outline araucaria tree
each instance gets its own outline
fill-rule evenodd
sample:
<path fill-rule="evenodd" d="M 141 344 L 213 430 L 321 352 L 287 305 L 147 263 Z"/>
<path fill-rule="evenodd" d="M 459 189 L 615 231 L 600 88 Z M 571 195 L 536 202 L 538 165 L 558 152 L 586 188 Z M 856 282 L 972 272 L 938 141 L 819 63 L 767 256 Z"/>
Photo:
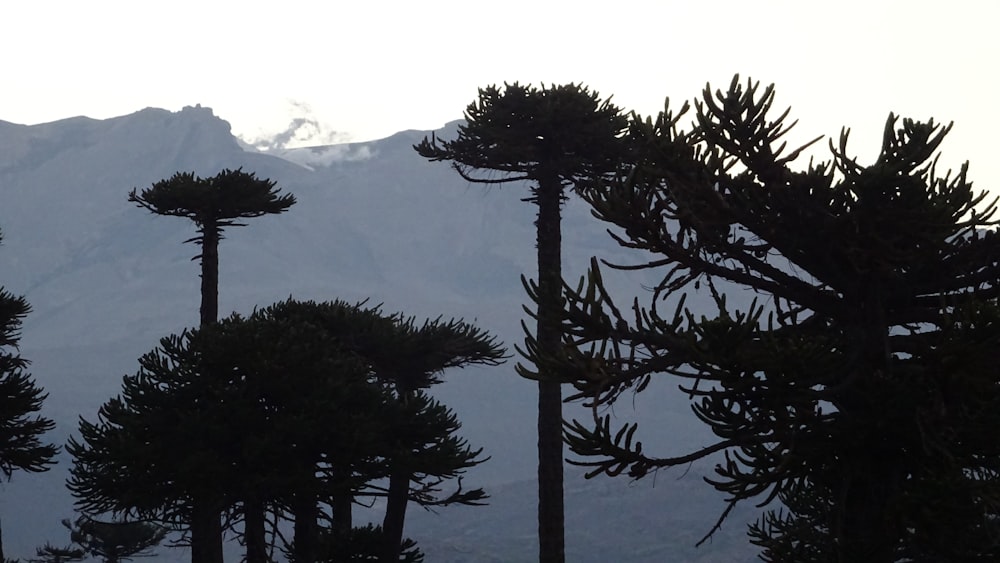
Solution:
<path fill-rule="evenodd" d="M 160 347 L 140 358 L 140 371 L 123 379 L 122 394 L 102 405 L 96 422 L 80 421 L 80 439 L 71 439 L 67 448 L 74 458 L 69 485 L 83 513 L 112 513 L 171 525 L 189 523 L 194 502 L 210 498 L 221 511 L 250 506 L 294 519 L 291 559 L 299 563 L 323 560 L 320 522 L 330 511 L 331 533 L 341 538 L 351 538 L 351 506 L 357 496 L 388 497 L 385 527 L 377 532 L 382 548 L 368 555 L 396 562 L 408 544 L 401 537 L 407 501 L 429 507 L 455 503 L 476 504 L 486 496 L 480 488 L 439 495 L 442 483 L 461 477 L 465 470 L 485 460 L 456 433 L 460 426 L 453 412 L 421 391 L 438 380 L 443 369 L 477 363 L 494 364 L 503 360 L 503 350 L 490 335 L 460 321 L 429 322 L 416 329 L 412 322 L 355 304 L 286 301 L 258 310 L 246 318 L 235 314 L 219 322 L 161 340 Z M 246 557 L 267 558 L 266 548 L 252 554 L 248 541 Z M 374 482 L 388 477 L 388 489 Z"/>
<path fill-rule="evenodd" d="M 574 84 L 537 88 L 513 83 L 502 89 L 492 86 L 480 90 L 478 100 L 468 106 L 456 140 L 445 141 L 432 137 L 415 146 L 418 153 L 433 161 L 450 161 L 457 172 L 469 182 L 495 185 L 512 182 L 527 182 L 530 195 L 524 200 L 538 206 L 537 221 L 537 345 L 551 354 L 560 346 L 559 325 L 561 274 L 561 208 L 568 188 L 579 191 L 584 185 L 616 171 L 624 154 L 623 134 L 628 120 L 617 107 L 585 87 Z M 564 561 L 562 406 L 560 383 L 545 370 L 518 366 L 519 374 L 538 380 L 539 524 L 540 562 L 545 563 Z"/>
<path fill-rule="evenodd" d="M 49 469 L 58 450 L 56 446 L 43 443 L 41 438 L 44 433 L 54 428 L 54 421 L 38 415 L 46 396 L 42 389 L 36 386 L 26 369 L 29 362 L 20 356 L 17 348 L 20 338 L 20 329 L 24 318 L 30 311 L 30 306 L 23 297 L 14 295 L 0 286 L 0 472 L 9 481 L 14 471 L 43 472 Z"/>
<path fill-rule="evenodd" d="M 730 498 L 721 520 L 739 501 L 784 498 L 786 508 L 759 521 L 752 534 L 770 560 L 858 562 L 996 560 L 1000 494 L 1000 378 L 995 359 L 1000 342 L 1000 238 L 992 228 L 995 206 L 973 191 L 964 164 L 958 174 L 937 175 L 935 153 L 950 127 L 889 116 L 879 154 L 871 165 L 862 165 L 847 152 L 847 131 L 830 148 L 833 160 L 796 170 L 791 167 L 800 150 L 783 153 L 787 112 L 772 117 L 773 89 L 736 79 L 726 92 L 704 91 L 690 131 L 677 126 L 681 115 L 666 111 L 656 120 L 633 120 L 630 134 L 641 152 L 629 177 L 585 193 L 597 216 L 616 227 L 619 244 L 655 255 L 645 266 L 664 272 L 650 306 L 621 311 L 605 289 L 597 259 L 581 286 L 567 288 L 562 320 L 563 348 L 555 355 L 540 347 L 536 360 L 576 386 L 575 398 L 599 405 L 611 404 L 629 389 L 642 389 L 654 378 L 672 378 L 692 397 L 694 414 L 713 429 L 718 441 L 686 455 L 659 457 L 641 447 L 634 423 L 615 428 L 609 416 L 567 424 L 567 444 L 595 474 L 642 476 L 656 470 L 724 453 L 709 482 Z M 687 311 L 681 294 L 701 290 L 713 294 L 718 313 Z M 760 298 L 743 310 L 735 310 L 722 291 L 729 286 L 752 290 Z"/>
<path fill-rule="evenodd" d="M 210 178 L 202 178 L 190 173 L 178 173 L 141 191 L 134 189 L 129 193 L 128 200 L 156 214 L 189 218 L 196 224 L 199 235 L 185 242 L 194 242 L 200 246 L 202 252 L 194 258 L 201 260 L 201 288 L 200 321 L 202 326 L 216 322 L 218 317 L 218 274 L 219 262 L 218 247 L 225 228 L 245 225 L 239 220 L 284 212 L 297 201 L 292 194 L 281 194 L 272 180 L 258 178 L 252 173 L 227 169 Z M 192 563 L 222 563 L 222 532 L 216 500 L 194 500 L 191 528 Z M 248 551 L 252 554 L 260 554 L 263 549 L 263 513 L 258 511 L 246 515 Z M 263 563 L 258 557 L 252 556 L 249 563 Z"/>
<path fill-rule="evenodd" d="M 22 321 L 30 311 L 30 306 L 22 296 L 14 295 L 0 285 L 0 472 L 9 481 L 15 471 L 40 472 L 47 471 L 54 461 L 58 448 L 41 440 L 43 434 L 54 428 L 54 422 L 38 414 L 46 395 L 34 382 L 26 370 L 29 362 L 20 356 L 18 349 Z M 0 561 L 3 560 L 2 538 L 0 540 Z"/>
<path fill-rule="evenodd" d="M 227 169 L 210 178 L 197 177 L 192 173 L 177 173 L 169 179 L 160 181 L 141 191 L 134 189 L 129 193 L 128 200 L 158 215 L 185 217 L 195 222 L 199 235 L 185 242 L 194 242 L 200 246 L 201 252 L 196 258 L 201 262 L 201 299 L 200 316 L 202 324 L 216 322 L 218 315 L 218 247 L 225 228 L 244 225 L 239 220 L 284 212 L 297 201 L 292 194 L 281 194 L 272 180 L 258 178 L 252 173 Z"/>
<path fill-rule="evenodd" d="M 88 555 L 99 557 L 106 563 L 121 563 L 139 557 L 150 556 L 149 550 L 157 545 L 166 537 L 168 529 L 153 524 L 135 521 L 102 522 L 83 515 L 72 521 L 66 518 L 61 522 L 70 532 L 70 540 Z"/>

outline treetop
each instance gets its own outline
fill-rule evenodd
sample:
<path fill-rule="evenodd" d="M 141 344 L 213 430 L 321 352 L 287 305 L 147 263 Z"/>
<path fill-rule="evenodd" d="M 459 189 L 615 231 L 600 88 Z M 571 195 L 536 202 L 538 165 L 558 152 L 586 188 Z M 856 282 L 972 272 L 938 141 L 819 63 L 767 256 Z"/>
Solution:
<path fill-rule="evenodd" d="M 129 194 L 128 200 L 158 215 L 186 217 L 200 224 L 215 221 L 222 227 L 240 225 L 232 219 L 256 217 L 284 212 L 297 201 L 293 194 L 281 194 L 281 189 L 275 189 L 276 182 L 266 179 L 257 178 L 255 174 L 243 172 L 241 168 L 234 170 L 225 169 L 215 176 L 207 178 L 198 177 L 193 172 L 178 172 L 168 179 L 154 183 L 151 187 L 139 191 L 134 188 Z"/>

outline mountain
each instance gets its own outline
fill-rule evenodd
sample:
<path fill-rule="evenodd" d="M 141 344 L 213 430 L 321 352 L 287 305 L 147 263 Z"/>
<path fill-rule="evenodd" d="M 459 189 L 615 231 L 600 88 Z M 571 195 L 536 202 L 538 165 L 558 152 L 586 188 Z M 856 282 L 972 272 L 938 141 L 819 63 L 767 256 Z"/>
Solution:
<path fill-rule="evenodd" d="M 426 162 L 410 148 L 430 132 L 406 131 L 375 142 L 256 152 L 232 136 L 229 125 L 207 108 L 189 107 L 177 113 L 152 108 L 105 121 L 79 117 L 30 127 L 0 121 L 0 285 L 27 298 L 34 309 L 25 322 L 21 345 L 36 380 L 49 393 L 44 412 L 59 424 L 51 439 L 63 444 L 81 416 L 93 420 L 100 405 L 118 392 L 122 375 L 136 371 L 136 359 L 156 345 L 159 338 L 197 324 L 199 279 L 194 246 L 182 242 L 195 234 L 188 220 L 154 216 L 126 201 L 127 193 L 184 170 L 205 176 L 240 167 L 272 180 L 299 199 L 286 215 L 249 220 L 246 227 L 229 229 L 220 249 L 220 313 L 244 312 L 285 298 L 364 301 L 419 317 L 461 317 L 498 335 L 511 348 L 521 340 L 524 296 L 519 277 L 534 270 L 534 208 L 522 201 L 524 187 L 485 188 L 464 182 L 444 164 Z M 423 546 L 429 561 L 531 561 L 534 536 L 535 386 L 513 374 L 514 359 L 503 367 L 452 372 L 433 394 L 457 411 L 470 444 L 483 447 L 492 460 L 470 473 L 465 485 L 484 486 L 493 496 L 491 506 L 410 513 L 406 532 Z M 713 523 L 723 507 L 722 498 L 700 479 L 711 468 L 700 466 L 636 482 L 605 478 L 586 481 L 573 470 L 567 479 L 567 543 L 571 561 L 585 561 L 649 561 L 749 561 L 755 553 L 743 536 L 752 508 L 738 512 L 711 543 L 695 551 L 691 546 Z M 72 500 L 63 485 L 68 461 L 64 454 L 58 467 L 43 475 L 18 474 L 0 490 L 0 508 L 7 556 L 27 557 L 42 543 L 64 544 L 67 534 L 58 521 L 72 515 Z M 645 447 L 683 454 L 712 438 L 690 413 L 686 398 L 666 382 L 615 408 L 621 418 L 640 420 Z M 624 261 L 641 259 L 616 246 L 581 201 L 568 201 L 564 221 L 564 275 L 570 280 L 582 274 L 593 255 Z M 629 274 L 609 275 L 609 283 L 620 295 L 643 295 L 654 278 Z M 590 417 L 590 410 L 570 405 L 566 417 Z M 454 123 L 437 133 L 445 139 L 454 134 Z M 165 555 L 182 560 L 184 552 L 170 549 Z"/>

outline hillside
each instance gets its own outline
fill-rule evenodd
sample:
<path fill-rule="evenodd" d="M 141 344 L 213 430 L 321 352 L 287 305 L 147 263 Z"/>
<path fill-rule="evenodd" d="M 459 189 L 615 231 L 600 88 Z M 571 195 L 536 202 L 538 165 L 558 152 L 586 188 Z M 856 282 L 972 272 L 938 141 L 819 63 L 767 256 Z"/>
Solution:
<path fill-rule="evenodd" d="M 420 317 L 462 317 L 498 335 L 511 348 L 523 338 L 521 273 L 534 270 L 533 208 L 522 202 L 523 188 L 486 189 L 464 182 L 445 165 L 425 162 L 410 147 L 430 132 L 406 131 L 372 143 L 285 150 L 270 155 L 246 150 L 210 109 L 197 107 L 173 113 L 153 108 L 106 121 L 76 118 L 30 127 L 0 121 L 0 226 L 5 236 L 0 252 L 0 285 L 27 297 L 34 310 L 25 323 L 21 348 L 37 381 L 49 394 L 45 414 L 58 422 L 52 439 L 61 444 L 74 431 L 78 416 L 93 419 L 100 404 L 117 393 L 122 374 L 135 372 L 136 358 L 153 347 L 159 338 L 197 323 L 199 279 L 194 246 L 182 244 L 195 230 L 186 220 L 153 216 L 125 201 L 128 191 L 185 170 L 208 177 L 223 168 L 241 168 L 272 179 L 300 201 L 283 216 L 250 220 L 247 227 L 229 229 L 220 249 L 220 313 L 245 312 L 284 298 L 367 300 Z M 412 510 L 406 532 L 424 547 L 430 561 L 530 561 L 534 526 L 535 386 L 513 374 L 513 360 L 502 367 L 451 373 L 434 394 L 458 412 L 465 436 L 493 458 L 466 479 L 493 494 L 491 506 L 442 510 L 440 516 Z M 624 479 L 583 481 L 575 472 L 567 479 L 567 543 L 571 561 L 643 561 L 747 561 L 755 552 L 745 543 L 743 523 L 754 516 L 752 507 L 736 515 L 716 541 L 696 551 L 690 549 L 722 509 L 721 498 L 699 479 L 707 466 L 629 484 Z M 0 490 L 0 508 L 7 556 L 26 557 L 43 542 L 64 543 L 66 533 L 58 521 L 71 515 L 71 499 L 64 487 L 66 458 L 45 475 L 17 475 Z M 616 415 L 641 420 L 646 445 L 680 453 L 711 439 L 671 384 L 665 382 L 615 409 Z M 629 261 L 580 201 L 569 200 L 564 219 L 564 276 L 576 279 L 594 254 Z M 610 280 L 621 294 L 642 294 L 651 280 L 622 274 Z M 566 416 L 589 416 L 589 411 L 571 406 Z"/>

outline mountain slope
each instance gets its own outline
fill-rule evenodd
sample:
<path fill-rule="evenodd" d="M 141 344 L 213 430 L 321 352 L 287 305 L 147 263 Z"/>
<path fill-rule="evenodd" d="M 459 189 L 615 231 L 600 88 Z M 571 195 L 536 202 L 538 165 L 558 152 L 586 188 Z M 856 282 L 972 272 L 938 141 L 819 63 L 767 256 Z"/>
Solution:
<path fill-rule="evenodd" d="M 220 312 L 245 311 L 286 298 L 367 300 L 420 317 L 462 317 L 500 336 L 510 348 L 523 338 L 521 273 L 534 271 L 534 209 L 520 200 L 526 192 L 518 186 L 487 190 L 464 182 L 445 165 L 423 161 L 410 147 L 428 132 L 407 131 L 373 143 L 286 150 L 273 155 L 246 151 L 232 135 L 227 123 L 200 106 L 174 113 L 153 109 L 103 121 L 76 118 L 30 127 L 0 122 L 0 225 L 5 239 L 0 251 L 0 284 L 27 297 L 33 308 L 23 331 L 22 350 L 38 383 L 50 393 L 45 412 L 59 423 L 52 439 L 62 443 L 75 429 L 78 415 L 93 419 L 100 404 L 118 392 L 121 375 L 134 372 L 138 356 L 152 348 L 161 337 L 198 323 L 197 248 L 181 243 L 194 235 L 194 226 L 186 220 L 153 216 L 125 201 L 128 191 L 185 170 L 208 177 L 223 168 L 241 168 L 272 179 L 300 201 L 285 215 L 249 220 L 247 227 L 229 229 L 220 248 Z M 495 558 L 505 542 L 520 550 L 533 529 L 534 492 L 530 485 L 502 486 L 534 478 L 535 386 L 513 374 L 513 360 L 503 367 L 451 373 L 434 394 L 457 411 L 471 444 L 483 446 L 492 459 L 469 475 L 466 484 L 496 489 L 493 506 L 425 518 L 415 509 L 407 533 L 423 544 L 444 546 L 429 561 L 460 543 L 434 522 L 453 522 L 476 545 L 496 539 Z M 0 511 L 8 554 L 25 556 L 45 541 L 60 543 L 66 535 L 58 520 L 70 516 L 71 500 L 64 487 L 66 459 L 45 476 L 18 475 L 0 491 Z M 680 453 L 711 438 L 690 414 L 685 399 L 666 383 L 635 398 L 647 447 L 663 446 Z M 643 494 L 617 505 L 614 490 L 577 479 L 567 484 L 580 515 L 597 510 L 602 518 L 569 531 L 570 545 L 613 527 L 612 512 L 657 523 L 664 506 Z M 564 270 L 567 280 L 581 276 L 593 254 L 628 259 L 579 201 L 570 199 L 564 212 Z M 695 484 L 676 496 L 698 505 L 699 521 L 686 522 L 692 539 L 711 524 L 720 506 L 694 471 L 682 482 Z M 661 545 L 655 528 L 620 527 L 620 542 L 636 553 Z M 613 286 L 625 294 L 642 293 L 652 278 L 608 274 Z M 574 551 L 582 561 L 604 561 L 596 550 Z M 572 405 L 566 416 L 590 416 L 588 411 Z M 631 405 L 620 405 L 617 413 L 632 417 Z M 669 488 L 673 479 L 662 479 L 656 488 Z M 516 519 L 518 525 L 506 529 L 504 519 Z M 696 489 L 710 496 L 693 496 Z"/>

